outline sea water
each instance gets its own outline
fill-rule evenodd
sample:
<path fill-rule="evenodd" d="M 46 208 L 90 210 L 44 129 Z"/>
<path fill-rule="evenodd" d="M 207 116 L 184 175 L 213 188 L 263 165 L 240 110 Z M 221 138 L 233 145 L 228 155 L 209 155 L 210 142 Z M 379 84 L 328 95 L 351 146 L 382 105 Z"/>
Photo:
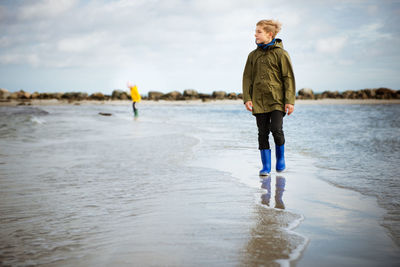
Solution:
<path fill-rule="evenodd" d="M 379 204 L 386 209 L 386 214 L 383 219 L 383 224 L 389 231 L 394 241 L 400 246 L 400 115 L 400 105 L 386 105 L 329 105 L 325 106 L 313 105 L 298 107 L 296 118 L 286 125 L 287 131 L 287 137 L 291 142 L 289 149 L 316 159 L 315 165 L 319 170 L 319 177 L 337 186 L 354 190 L 366 195 L 371 195 L 377 198 Z"/>
<path fill-rule="evenodd" d="M 285 264 L 298 258 L 307 243 L 307 237 L 291 231 L 303 218 L 302 214 L 286 209 L 279 196 L 279 185 L 284 187 L 286 178 L 275 176 L 277 198 L 271 200 L 270 189 L 260 195 L 260 180 L 248 174 L 250 167 L 229 158 L 257 157 L 257 131 L 253 115 L 243 110 L 243 105 L 141 105 L 139 118 L 135 120 L 129 105 L 101 105 L 24 107 L 0 107 L 0 265 L 46 265 L 91 266 L 115 264 L 122 265 L 256 265 L 261 257 L 266 265 L 277 263 Z M 399 237 L 399 184 L 398 177 L 400 154 L 400 105 L 298 105 L 294 114 L 284 119 L 287 154 L 310 159 L 318 170 L 319 177 L 337 186 L 374 196 L 387 212 L 382 223 L 390 232 L 391 238 L 398 243 Z M 99 116 L 99 112 L 112 113 L 110 117 Z M 263 180 L 262 187 L 268 189 L 268 180 Z"/>

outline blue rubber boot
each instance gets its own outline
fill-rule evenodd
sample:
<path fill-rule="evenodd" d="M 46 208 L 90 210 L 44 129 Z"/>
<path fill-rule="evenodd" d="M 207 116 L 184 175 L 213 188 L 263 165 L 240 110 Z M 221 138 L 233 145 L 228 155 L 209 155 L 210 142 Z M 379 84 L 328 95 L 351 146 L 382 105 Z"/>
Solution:
<path fill-rule="evenodd" d="M 261 151 L 260 149 L 261 158 L 263 166 L 262 171 L 261 169 L 259 175 L 262 176 L 267 176 L 270 174 L 271 170 L 271 150 L 269 149 L 262 149 Z"/>
<path fill-rule="evenodd" d="M 276 171 L 279 172 L 283 171 L 285 168 L 284 150 L 284 145 L 280 145 L 282 146 L 276 146 Z"/>

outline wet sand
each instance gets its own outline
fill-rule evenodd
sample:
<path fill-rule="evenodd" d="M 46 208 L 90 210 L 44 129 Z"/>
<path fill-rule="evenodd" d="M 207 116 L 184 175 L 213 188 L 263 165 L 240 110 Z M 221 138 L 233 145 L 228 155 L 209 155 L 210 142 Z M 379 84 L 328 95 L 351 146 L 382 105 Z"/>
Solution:
<path fill-rule="evenodd" d="M 255 213 L 260 218 L 251 231 L 250 239 L 245 249 L 247 253 L 244 262 L 246 266 L 258 266 L 264 264 L 269 266 L 275 262 L 285 266 L 400 266 L 400 249 L 389 236 L 386 229 L 380 223 L 386 211 L 378 206 L 376 198 L 363 195 L 353 191 L 336 187 L 318 177 L 318 171 L 311 160 L 293 151 L 287 151 L 287 170 L 281 173 L 277 173 L 273 170 L 270 178 L 270 193 L 265 188 L 265 178 L 261 179 L 257 176 L 257 172 L 260 167 L 257 150 L 238 150 L 232 153 L 219 155 L 211 159 L 203 158 L 197 163 L 203 166 L 211 165 L 230 173 L 243 183 L 259 189 L 255 196 Z M 302 215 L 298 222 L 291 225 L 287 225 L 285 230 L 277 231 L 275 222 L 279 220 L 279 211 L 283 209 L 291 213 Z M 290 256 L 281 253 L 280 246 L 290 244 L 279 240 L 286 235 L 292 235 L 292 240 L 298 238 L 297 247 L 293 248 L 289 246 L 284 251 L 290 252 Z M 281 233 L 277 239 L 276 232 Z M 280 255 L 273 254 L 279 250 Z M 277 256 L 282 260 L 274 260 Z M 282 182 L 284 186 L 282 192 Z M 266 204 L 266 194 L 268 200 Z M 274 166 L 274 158 L 272 164 Z"/>

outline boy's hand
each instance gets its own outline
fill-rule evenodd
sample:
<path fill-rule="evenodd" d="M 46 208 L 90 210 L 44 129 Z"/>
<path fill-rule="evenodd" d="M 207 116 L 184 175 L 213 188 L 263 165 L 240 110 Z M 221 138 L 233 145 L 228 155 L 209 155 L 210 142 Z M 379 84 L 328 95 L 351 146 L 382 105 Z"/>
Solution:
<path fill-rule="evenodd" d="M 248 111 L 252 111 L 253 107 L 252 101 L 247 101 L 245 104 L 245 106 Z"/>
<path fill-rule="evenodd" d="M 294 110 L 294 105 L 290 104 L 285 104 L 285 111 L 289 116 Z"/>

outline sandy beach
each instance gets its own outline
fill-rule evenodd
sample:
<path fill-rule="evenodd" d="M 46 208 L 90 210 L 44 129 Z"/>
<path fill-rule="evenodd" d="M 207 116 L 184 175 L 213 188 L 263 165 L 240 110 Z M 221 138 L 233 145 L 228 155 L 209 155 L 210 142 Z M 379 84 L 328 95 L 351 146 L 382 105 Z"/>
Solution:
<path fill-rule="evenodd" d="M 397 237 L 384 227 L 383 219 L 388 213 L 372 194 L 362 194 L 339 183 L 341 176 L 355 184 L 359 180 L 356 171 L 346 172 L 349 166 L 341 165 L 332 167 L 325 163 L 337 161 L 336 155 L 347 158 L 350 163 L 353 155 L 347 156 L 334 141 L 345 137 L 328 139 L 333 148 L 324 144 L 322 149 L 313 154 L 308 143 L 320 142 L 318 135 L 327 136 L 327 127 L 318 115 L 329 121 L 337 117 L 338 104 L 357 104 L 350 111 L 353 117 L 369 110 L 365 105 L 361 113 L 358 101 L 338 100 L 298 101 L 297 115 L 287 118 L 287 135 L 290 142 L 286 150 L 287 170 L 282 173 L 272 172 L 270 177 L 262 179 L 257 175 L 260 167 L 254 120 L 250 113 L 243 112 L 240 99 L 208 102 L 194 101 L 142 101 L 139 119 L 133 120 L 129 101 L 94 102 L 90 101 L 69 104 L 56 101 L 44 101 L 32 102 L 32 106 L 2 107 L 2 148 L 0 170 L 4 177 L 1 181 L 1 199 L 0 206 L 2 229 L 0 233 L 0 265 L 85 266 L 205 266 L 396 266 L 400 264 L 399 247 L 396 243 Z M 361 101 L 370 104 L 391 104 L 399 101 Z M 383 183 L 395 183 L 383 176 L 372 179 Z M 385 105 L 378 105 L 378 113 L 366 114 L 368 118 L 382 113 Z M 321 164 L 322 151 L 328 151 L 329 158 Z M 371 127 L 356 124 L 354 137 L 358 137 L 359 127 Z M 111 117 L 98 116 L 98 111 L 109 112 Z M 357 121 L 369 121 L 360 116 Z M 350 116 L 345 113 L 341 121 Z M 339 124 L 334 126 L 342 132 Z"/>

